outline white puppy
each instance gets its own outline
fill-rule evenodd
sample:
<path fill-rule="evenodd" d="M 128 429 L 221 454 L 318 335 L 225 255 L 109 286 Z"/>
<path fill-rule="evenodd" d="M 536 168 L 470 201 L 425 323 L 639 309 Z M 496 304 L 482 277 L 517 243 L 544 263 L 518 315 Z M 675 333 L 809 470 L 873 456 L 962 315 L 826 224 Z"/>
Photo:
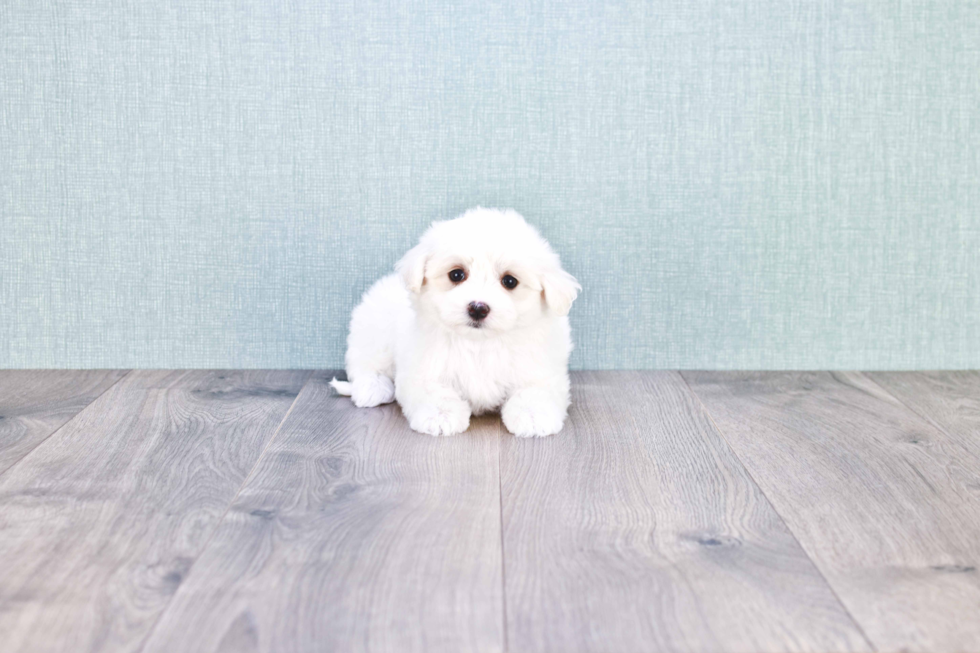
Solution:
<path fill-rule="evenodd" d="M 398 400 L 413 430 L 434 435 L 453 435 L 468 429 L 470 416 L 499 408 L 505 426 L 516 436 L 547 436 L 561 431 L 570 401 L 567 365 L 572 345 L 567 314 L 581 287 L 573 277 L 562 269 L 559 258 L 537 231 L 513 210 L 474 208 L 454 220 L 433 223 L 417 245 L 396 264 L 396 273 L 382 278 L 370 288 L 352 314 L 346 361 L 349 382 L 333 381 L 332 386 L 362 408 Z"/>

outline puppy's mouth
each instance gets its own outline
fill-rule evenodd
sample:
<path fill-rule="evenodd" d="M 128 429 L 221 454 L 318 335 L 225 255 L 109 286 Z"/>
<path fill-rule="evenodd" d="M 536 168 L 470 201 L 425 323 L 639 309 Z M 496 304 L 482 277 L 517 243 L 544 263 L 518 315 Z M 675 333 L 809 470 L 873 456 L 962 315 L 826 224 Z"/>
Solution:
<path fill-rule="evenodd" d="M 471 320 L 468 325 L 472 328 L 477 329 L 481 329 L 484 327 L 484 323 L 481 321 L 475 321 Z"/>

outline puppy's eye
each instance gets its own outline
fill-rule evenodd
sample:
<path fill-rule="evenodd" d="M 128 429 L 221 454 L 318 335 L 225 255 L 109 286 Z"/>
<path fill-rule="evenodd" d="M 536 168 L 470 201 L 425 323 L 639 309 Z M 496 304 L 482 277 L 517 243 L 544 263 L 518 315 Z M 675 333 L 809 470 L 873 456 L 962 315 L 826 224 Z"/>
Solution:
<path fill-rule="evenodd" d="M 448 273 L 448 277 L 452 282 L 457 284 L 463 282 L 467 277 L 466 273 L 463 269 L 457 268 L 452 270 Z"/>
<path fill-rule="evenodd" d="M 511 275 L 507 274 L 501 278 L 501 283 L 506 289 L 511 290 L 517 287 L 519 283 L 517 279 Z"/>

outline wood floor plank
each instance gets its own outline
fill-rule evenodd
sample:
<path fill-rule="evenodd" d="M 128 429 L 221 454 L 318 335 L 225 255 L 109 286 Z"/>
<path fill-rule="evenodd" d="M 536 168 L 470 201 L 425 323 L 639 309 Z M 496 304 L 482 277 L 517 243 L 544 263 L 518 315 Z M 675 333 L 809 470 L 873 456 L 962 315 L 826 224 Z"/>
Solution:
<path fill-rule="evenodd" d="M 0 475 L 104 392 L 126 374 L 126 370 L 1 370 L 0 375 Z"/>
<path fill-rule="evenodd" d="M 869 650 L 868 643 L 803 550 L 721 438 L 680 376 L 673 372 L 592 372 L 573 375 L 573 405 L 563 433 L 547 439 L 503 438 L 501 453 L 505 588 L 509 648 L 513 651 L 832 651 Z"/>
<path fill-rule="evenodd" d="M 48 651 L 138 651 L 297 395 L 309 372 L 164 372 L 136 371 L 123 378 L 0 478 L 0 640 L 4 653 Z"/>
<path fill-rule="evenodd" d="M 945 432 L 951 441 L 970 451 L 974 455 L 980 455 L 980 371 L 937 371 L 933 372 L 877 372 L 865 374 L 905 405 L 922 417 Z"/>
<path fill-rule="evenodd" d="M 468 433 L 450 438 L 435 438 L 410 431 L 397 405 L 357 410 L 347 398 L 337 397 L 327 384 L 331 374 L 318 374 L 309 382 L 277 436 L 161 620 L 144 652 L 361 651 L 494 651 L 503 649 L 498 460 L 499 418 L 475 418 Z"/>
<path fill-rule="evenodd" d="M 901 404 L 860 373 L 745 373 L 701 372 L 684 374 L 731 445 L 872 641 L 881 650 L 932 651 L 980 651 L 980 459 Z"/>

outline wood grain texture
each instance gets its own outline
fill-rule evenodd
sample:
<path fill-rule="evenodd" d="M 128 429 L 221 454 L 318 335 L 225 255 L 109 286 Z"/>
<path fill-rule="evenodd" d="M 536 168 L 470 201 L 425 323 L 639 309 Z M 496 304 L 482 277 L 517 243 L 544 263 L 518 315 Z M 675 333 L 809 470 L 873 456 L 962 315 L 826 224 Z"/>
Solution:
<path fill-rule="evenodd" d="M 968 450 L 974 455 L 980 455 L 980 371 L 938 371 L 934 372 L 886 372 L 864 373 L 906 406 L 944 432 L 949 440 Z"/>
<path fill-rule="evenodd" d="M 680 376 L 673 372 L 576 373 L 573 378 L 573 404 L 564 431 L 555 438 L 528 440 L 506 438 L 502 441 L 501 464 L 506 602 L 510 651 L 830 651 L 869 650 L 869 645 L 810 560 L 718 434 Z"/>
<path fill-rule="evenodd" d="M 104 392 L 127 373 L 120 370 L 1 370 L 0 375 L 0 475 Z"/>
<path fill-rule="evenodd" d="M 724 435 L 876 647 L 882 650 L 939 651 L 980 651 L 980 497 L 980 459 L 894 399 L 866 377 L 855 373 L 744 373 L 702 372 L 684 374 Z"/>
<path fill-rule="evenodd" d="M 0 478 L 0 640 L 4 653 L 23 651 L 138 651 L 297 395 L 309 372 L 139 372 L 130 373 Z"/>
<path fill-rule="evenodd" d="M 397 405 L 357 410 L 346 397 L 337 397 L 326 383 L 332 374 L 317 374 L 307 385 L 278 435 L 161 620 L 146 647 L 145 652 L 360 651 L 501 651 L 503 640 L 498 461 L 499 419 L 475 418 L 467 434 L 439 439 L 410 431 Z"/>

